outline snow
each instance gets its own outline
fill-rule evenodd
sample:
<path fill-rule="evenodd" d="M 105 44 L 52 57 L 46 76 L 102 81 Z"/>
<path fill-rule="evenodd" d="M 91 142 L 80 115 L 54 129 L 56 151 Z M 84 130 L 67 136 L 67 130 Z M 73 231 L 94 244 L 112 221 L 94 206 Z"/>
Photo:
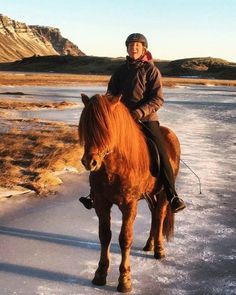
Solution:
<path fill-rule="evenodd" d="M 187 86 L 189 87 L 165 88 L 166 105 L 160 110 L 161 123 L 172 128 L 180 138 L 182 149 L 182 159 L 201 179 L 202 194 L 199 194 L 199 186 L 197 177 L 182 163 L 177 183 L 177 191 L 187 204 L 187 208 L 176 215 L 175 239 L 166 245 L 167 258 L 161 261 L 154 260 L 152 254 L 141 251 L 149 233 L 150 217 L 148 207 L 144 201 L 140 202 L 134 229 L 134 241 L 131 253 L 131 266 L 133 282 L 133 294 L 189 295 L 208 294 L 236 294 L 236 237 L 235 233 L 236 215 L 235 187 L 236 165 L 235 141 L 236 87 L 226 87 Z M 0 247 L 0 278 L 1 294 L 38 294 L 42 295 L 67 294 L 117 294 L 116 290 L 120 257 L 118 238 L 121 222 L 121 214 L 115 206 L 112 210 L 112 224 L 111 269 L 106 286 L 98 287 L 92 285 L 91 281 L 99 259 L 99 242 L 97 232 L 97 219 L 94 210 L 87 211 L 77 201 L 78 196 L 88 193 L 87 174 L 79 175 L 67 174 L 64 178 L 64 183 L 56 194 L 47 199 L 29 198 L 23 205 L 12 198 L 7 201 L 16 207 L 13 213 L 2 214 L 0 225 L 1 240 Z M 103 88 L 96 88 L 89 92 L 102 92 Z M 77 117 L 72 123 L 76 124 Z"/>

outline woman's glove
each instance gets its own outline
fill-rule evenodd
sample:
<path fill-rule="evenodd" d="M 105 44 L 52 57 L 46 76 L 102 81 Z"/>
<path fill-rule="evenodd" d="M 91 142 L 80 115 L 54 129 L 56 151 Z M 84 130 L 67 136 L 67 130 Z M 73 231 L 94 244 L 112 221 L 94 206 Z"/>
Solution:
<path fill-rule="evenodd" d="M 137 122 L 143 118 L 143 111 L 140 109 L 136 109 L 132 111 L 131 114 L 131 115 L 136 122 Z"/>

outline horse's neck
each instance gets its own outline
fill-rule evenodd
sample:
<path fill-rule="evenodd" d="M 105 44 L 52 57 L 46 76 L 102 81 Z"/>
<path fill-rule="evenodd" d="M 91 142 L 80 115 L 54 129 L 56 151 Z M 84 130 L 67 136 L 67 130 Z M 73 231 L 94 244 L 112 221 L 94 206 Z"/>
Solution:
<path fill-rule="evenodd" d="M 133 137 L 128 137 L 121 140 L 125 140 L 125 144 L 118 142 L 114 148 L 112 154 L 109 158 L 109 161 L 107 162 L 109 169 L 109 171 L 119 175 L 122 177 L 126 177 L 131 173 L 138 175 L 145 174 L 145 172 L 149 172 L 150 162 L 149 154 L 145 138 L 142 132 L 140 132 Z"/>
<path fill-rule="evenodd" d="M 125 158 L 123 154 L 119 149 L 114 149 L 114 151 L 106 158 L 103 172 L 105 172 L 107 179 L 109 184 L 116 184 L 118 183 L 123 193 L 127 192 L 130 194 L 134 193 L 136 197 L 140 197 L 143 192 L 152 191 L 155 184 L 155 178 L 151 175 L 150 170 L 150 164 L 149 157 L 147 154 L 147 147 L 144 148 L 140 147 L 139 154 L 137 158 L 133 157 L 129 158 Z"/>

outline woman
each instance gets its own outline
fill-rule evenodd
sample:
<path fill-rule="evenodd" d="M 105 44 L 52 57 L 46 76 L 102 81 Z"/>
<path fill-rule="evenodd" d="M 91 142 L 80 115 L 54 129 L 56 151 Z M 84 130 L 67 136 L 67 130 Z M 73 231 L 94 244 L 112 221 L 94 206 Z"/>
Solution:
<path fill-rule="evenodd" d="M 125 42 L 128 54 L 126 62 L 119 67 L 112 76 L 109 82 L 107 92 L 113 95 L 118 95 L 122 94 L 122 101 L 130 111 L 134 119 L 138 122 L 142 122 L 144 132 L 150 136 L 155 143 L 159 151 L 162 168 L 163 182 L 167 197 L 173 213 L 175 213 L 186 208 L 184 201 L 178 197 L 175 188 L 175 182 L 173 172 L 167 156 L 165 150 L 162 137 L 159 126 L 157 112 L 164 102 L 160 70 L 153 64 L 150 52 L 148 50 L 147 52 L 148 44 L 146 37 L 139 33 L 134 33 L 129 35 Z M 85 198 L 83 197 L 79 200 L 88 208 L 92 207 L 92 201 L 89 197 Z"/>

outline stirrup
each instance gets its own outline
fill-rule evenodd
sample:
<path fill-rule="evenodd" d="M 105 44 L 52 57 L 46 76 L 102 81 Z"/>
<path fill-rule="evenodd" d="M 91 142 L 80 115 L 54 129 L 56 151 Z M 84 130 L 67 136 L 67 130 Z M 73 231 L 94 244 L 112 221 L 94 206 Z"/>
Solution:
<path fill-rule="evenodd" d="M 88 197 L 80 197 L 79 200 L 84 206 L 86 209 L 90 209 L 89 210 L 93 208 L 93 202 L 90 195 L 86 196 Z"/>
<path fill-rule="evenodd" d="M 176 213 L 186 208 L 186 206 L 183 200 L 177 196 L 174 196 L 170 201 L 170 206 L 173 213 Z"/>

